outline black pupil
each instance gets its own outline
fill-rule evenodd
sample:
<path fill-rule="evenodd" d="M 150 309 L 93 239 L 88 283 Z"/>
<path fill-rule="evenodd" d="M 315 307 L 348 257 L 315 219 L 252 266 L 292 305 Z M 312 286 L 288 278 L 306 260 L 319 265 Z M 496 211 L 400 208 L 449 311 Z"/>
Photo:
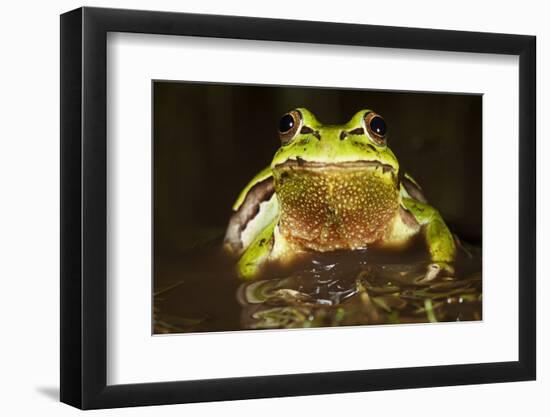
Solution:
<path fill-rule="evenodd" d="M 289 114 L 286 114 L 280 119 L 279 124 L 279 130 L 282 134 L 283 133 L 287 132 L 292 129 L 294 125 L 294 121 L 293 117 Z"/>
<path fill-rule="evenodd" d="M 386 133 L 387 128 L 384 119 L 378 116 L 376 116 L 371 119 L 370 123 L 370 127 L 371 131 L 377 134 L 377 135 L 384 136 Z"/>

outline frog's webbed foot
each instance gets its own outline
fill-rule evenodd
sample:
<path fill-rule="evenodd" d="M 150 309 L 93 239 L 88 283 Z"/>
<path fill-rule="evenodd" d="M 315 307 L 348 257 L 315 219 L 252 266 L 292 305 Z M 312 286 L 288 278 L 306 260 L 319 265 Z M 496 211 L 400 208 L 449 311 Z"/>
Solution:
<path fill-rule="evenodd" d="M 452 235 L 438 211 L 428 204 L 404 197 L 402 201 L 404 206 L 415 218 L 418 224 L 422 226 L 432 263 L 428 266 L 424 280 L 429 281 L 444 273 L 450 275 L 454 275 L 454 269 L 451 264 L 455 260 L 456 248 L 454 239 Z"/>

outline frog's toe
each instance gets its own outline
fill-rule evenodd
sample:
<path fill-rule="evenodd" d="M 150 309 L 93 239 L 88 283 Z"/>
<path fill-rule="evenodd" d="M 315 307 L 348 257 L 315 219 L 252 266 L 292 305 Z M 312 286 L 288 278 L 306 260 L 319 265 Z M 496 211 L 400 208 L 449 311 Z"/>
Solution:
<path fill-rule="evenodd" d="M 423 278 L 418 281 L 420 283 L 427 283 L 444 274 L 448 276 L 454 276 L 454 267 L 450 264 L 446 262 L 433 262 L 427 266 L 425 274 Z"/>

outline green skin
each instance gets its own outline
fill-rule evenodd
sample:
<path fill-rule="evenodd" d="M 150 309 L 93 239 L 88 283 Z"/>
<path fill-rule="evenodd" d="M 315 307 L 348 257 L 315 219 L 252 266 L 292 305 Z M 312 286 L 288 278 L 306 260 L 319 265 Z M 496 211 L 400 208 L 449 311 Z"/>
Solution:
<path fill-rule="evenodd" d="M 371 245 L 386 247 L 400 247 L 420 232 L 424 235 L 432 263 L 428 269 L 427 278 L 434 270 L 451 273 L 456 250 L 453 237 L 438 211 L 426 202 L 417 183 L 407 174 L 401 174 L 398 160 L 386 144 L 386 138 L 378 136 L 369 129 L 368 116 L 376 115 L 370 110 L 360 110 L 344 125 L 325 125 L 319 122 L 311 112 L 302 107 L 291 112 L 298 116 L 296 127 L 292 132 L 280 135 L 284 144 L 277 150 L 270 165 L 255 176 L 242 191 L 233 207 L 234 212 L 228 227 L 225 240 L 225 249 L 239 256 L 237 272 L 242 279 L 256 279 L 267 261 L 289 262 L 301 254 L 313 251 L 324 252 L 341 249 L 355 250 Z"/>

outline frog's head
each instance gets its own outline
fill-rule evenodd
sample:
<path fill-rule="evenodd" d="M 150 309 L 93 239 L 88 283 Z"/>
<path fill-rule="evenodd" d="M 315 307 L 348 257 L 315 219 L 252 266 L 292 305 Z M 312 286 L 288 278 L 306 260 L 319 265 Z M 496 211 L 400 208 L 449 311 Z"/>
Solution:
<path fill-rule="evenodd" d="M 325 125 L 319 122 L 311 112 L 304 108 L 298 108 L 282 116 L 279 123 L 279 134 L 282 144 L 273 159 L 271 167 L 275 170 L 286 165 L 302 166 L 306 168 L 321 168 L 325 166 L 344 169 L 358 166 L 363 167 L 382 168 L 386 171 L 393 171 L 397 173 L 399 166 L 396 157 L 386 144 L 386 125 L 384 119 L 376 113 L 370 110 L 362 110 L 356 113 L 346 124 L 338 125 Z"/>
<path fill-rule="evenodd" d="M 386 144 L 386 124 L 381 116 L 370 110 L 360 110 L 347 123 L 340 125 L 325 125 L 319 122 L 311 112 L 304 108 L 298 108 L 286 114 L 280 119 L 279 132 L 282 145 L 276 153 L 271 164 L 277 195 L 281 205 L 281 223 L 287 234 L 298 240 L 304 245 L 319 250 L 328 250 L 345 247 L 355 248 L 379 238 L 384 232 L 386 226 L 394 214 L 398 203 L 398 191 L 397 182 L 399 167 L 396 157 Z"/>

